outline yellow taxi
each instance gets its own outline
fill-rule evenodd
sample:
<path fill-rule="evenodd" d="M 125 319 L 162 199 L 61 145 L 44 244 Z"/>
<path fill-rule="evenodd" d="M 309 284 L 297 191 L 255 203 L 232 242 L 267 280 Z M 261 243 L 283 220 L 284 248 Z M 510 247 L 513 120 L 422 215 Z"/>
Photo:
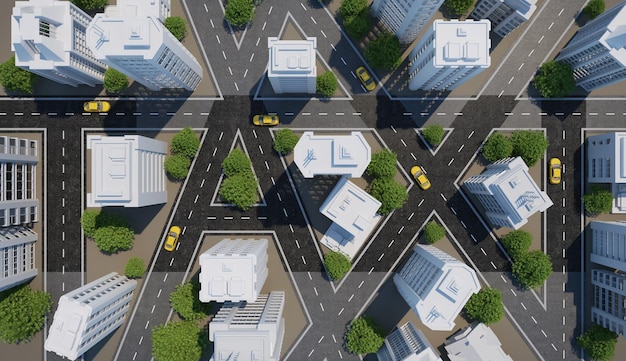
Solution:
<path fill-rule="evenodd" d="M 549 161 L 549 182 L 552 184 L 558 184 L 561 182 L 562 166 L 560 159 L 556 158 L 551 158 Z"/>
<path fill-rule="evenodd" d="M 178 243 L 180 234 L 182 229 L 178 226 L 171 226 L 168 233 L 167 238 L 165 242 L 164 247 L 165 250 L 170 252 L 175 250 Z"/>
<path fill-rule="evenodd" d="M 416 165 L 411 168 L 411 173 L 421 189 L 426 190 L 430 188 L 431 184 L 421 167 Z"/>
<path fill-rule="evenodd" d="M 275 126 L 279 124 L 279 119 L 277 115 L 255 115 L 253 118 L 253 124 L 259 126 Z"/>
<path fill-rule="evenodd" d="M 376 87 L 376 83 L 369 73 L 367 71 L 362 65 L 361 67 L 357 68 L 355 72 L 360 81 L 363 85 L 367 91 L 373 91 Z"/>
<path fill-rule="evenodd" d="M 110 104 L 106 101 L 90 101 L 84 103 L 83 108 L 85 112 L 108 112 L 110 109 Z"/>

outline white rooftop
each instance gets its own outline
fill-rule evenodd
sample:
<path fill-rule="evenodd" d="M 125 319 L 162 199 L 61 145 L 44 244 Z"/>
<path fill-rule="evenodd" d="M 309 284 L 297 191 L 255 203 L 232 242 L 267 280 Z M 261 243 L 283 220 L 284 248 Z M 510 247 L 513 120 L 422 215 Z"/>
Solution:
<path fill-rule="evenodd" d="M 316 76 L 316 50 L 317 44 L 316 37 L 309 37 L 305 40 L 280 40 L 276 37 L 268 37 L 269 57 L 269 61 L 268 76 L 278 75 L 282 77 L 291 75 L 300 77 L 304 75 Z"/>
<path fill-rule="evenodd" d="M 489 37 L 491 26 L 491 22 L 487 20 L 474 21 L 470 20 L 461 21 L 454 19 L 449 21 L 439 20 L 435 20 L 433 25 L 435 36 L 435 57 L 434 64 L 436 67 L 449 66 L 478 67 L 488 67 L 490 64 L 490 55 L 491 41 Z"/>
<path fill-rule="evenodd" d="M 514 361 L 511 357 L 502 350 L 501 343 L 493 331 L 483 323 L 475 323 L 458 332 L 446 341 L 445 349 L 448 353 L 448 358 L 452 361 Z"/>
<path fill-rule="evenodd" d="M 295 147 L 294 152 L 294 161 L 305 178 L 311 178 L 317 175 L 346 175 L 352 178 L 360 178 L 371 160 L 371 148 L 361 132 L 353 132 L 349 135 L 314 135 L 313 132 L 304 132 Z"/>
<path fill-rule="evenodd" d="M 159 19 L 163 21 L 171 15 L 171 0 L 117 0 L 115 5 L 109 5 L 105 7 L 105 12 L 107 16 L 118 17 L 146 17 L 151 16 Z"/>
<path fill-rule="evenodd" d="M 536 4 L 537 0 L 499 0 L 505 3 L 510 7 L 515 10 L 527 20 L 532 16 L 536 9 Z"/>

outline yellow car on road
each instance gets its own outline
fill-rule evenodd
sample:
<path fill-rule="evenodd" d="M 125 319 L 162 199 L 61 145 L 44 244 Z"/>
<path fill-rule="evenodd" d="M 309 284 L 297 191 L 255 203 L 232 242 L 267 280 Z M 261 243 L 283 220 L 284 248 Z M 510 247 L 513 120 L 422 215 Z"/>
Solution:
<path fill-rule="evenodd" d="M 411 168 L 411 173 L 421 189 L 426 190 L 430 188 L 431 184 L 421 167 L 416 165 Z"/>
<path fill-rule="evenodd" d="M 253 124 L 259 126 L 275 126 L 279 124 L 279 117 L 276 115 L 255 115 L 253 118 Z"/>
<path fill-rule="evenodd" d="M 367 91 L 373 91 L 376 87 L 376 83 L 369 73 L 367 71 L 362 65 L 361 67 L 357 68 L 355 72 L 360 81 L 363 85 Z"/>
<path fill-rule="evenodd" d="M 90 101 L 84 103 L 83 108 L 85 112 L 108 112 L 111 108 L 110 104 L 106 101 Z"/>
<path fill-rule="evenodd" d="M 561 180 L 562 170 L 562 165 L 560 159 L 556 158 L 551 158 L 549 161 L 549 182 L 552 184 L 560 184 Z"/>
<path fill-rule="evenodd" d="M 171 252 L 175 250 L 178 243 L 180 234 L 182 229 L 178 226 L 171 226 L 168 233 L 166 241 L 164 245 L 164 249 Z"/>

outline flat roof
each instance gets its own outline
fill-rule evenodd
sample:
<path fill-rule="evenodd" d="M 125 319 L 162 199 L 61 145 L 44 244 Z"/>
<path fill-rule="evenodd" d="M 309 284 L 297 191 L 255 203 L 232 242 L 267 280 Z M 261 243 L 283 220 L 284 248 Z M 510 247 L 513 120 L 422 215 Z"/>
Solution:
<path fill-rule="evenodd" d="M 482 20 L 478 21 L 470 20 L 460 21 L 455 19 L 449 21 L 439 20 L 435 20 L 433 26 L 435 37 L 435 66 L 443 66 L 488 67 L 490 64 L 490 54 L 491 42 L 489 35 L 491 28 L 491 22 L 488 20 Z"/>
<path fill-rule="evenodd" d="M 280 40 L 276 37 L 268 37 L 269 59 L 268 76 L 276 75 L 283 76 L 294 75 L 301 76 L 309 74 L 315 76 L 316 72 L 316 52 L 317 42 L 315 37 L 307 37 L 306 40 Z"/>

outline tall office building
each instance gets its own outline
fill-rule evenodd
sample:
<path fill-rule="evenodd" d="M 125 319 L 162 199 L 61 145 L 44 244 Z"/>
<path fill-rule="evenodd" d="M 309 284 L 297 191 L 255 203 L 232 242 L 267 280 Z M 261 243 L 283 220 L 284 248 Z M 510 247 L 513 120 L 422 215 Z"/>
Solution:
<path fill-rule="evenodd" d="M 597 269 L 592 269 L 592 283 L 594 290 L 594 299 L 591 311 L 591 321 L 623 336 L 626 325 L 626 274 L 619 272 L 617 273 L 609 271 Z"/>
<path fill-rule="evenodd" d="M 13 226 L 15 227 L 0 228 L 0 291 L 8 289 L 25 282 L 35 277 L 38 271 L 35 264 L 35 244 L 37 240 L 37 234 L 31 229 L 21 226 Z"/>
<path fill-rule="evenodd" d="M 470 16 L 475 20 L 487 19 L 491 21 L 494 32 L 503 38 L 510 33 L 532 16 L 536 9 L 536 4 L 537 0 L 480 0 L 476 5 Z"/>
<path fill-rule="evenodd" d="M 468 360 L 475 361 L 514 361 L 501 347 L 501 343 L 494 332 L 483 323 L 474 322 L 474 323 L 459 331 L 445 341 L 444 347 L 448 354 L 449 361 L 464 361 Z"/>
<path fill-rule="evenodd" d="M 614 269 L 626 272 L 626 221 L 614 221 L 608 222 L 596 221 L 592 221 L 589 225 L 591 236 L 592 247 L 590 255 L 590 260 L 595 263 Z"/>
<path fill-rule="evenodd" d="M 137 282 L 113 272 L 64 295 L 60 298 L 49 333 L 44 346 L 47 351 L 54 352 L 60 356 L 75 360 L 104 338 L 121 326 L 124 322 Z"/>
<path fill-rule="evenodd" d="M 97 14 L 87 29 L 87 44 L 97 59 L 123 73 L 151 90 L 156 91 L 165 88 L 183 88 L 189 91 L 193 91 L 201 81 L 203 72 L 201 66 L 195 58 L 164 26 L 162 22 L 169 16 L 170 0 L 118 0 L 117 6 L 107 6 L 104 14 Z"/>
<path fill-rule="evenodd" d="M 539 188 L 528 172 L 528 168 L 521 157 L 502 159 L 488 165 L 482 173 L 468 178 L 463 185 L 472 195 L 476 197 L 484 209 L 486 218 L 497 228 L 504 227 L 518 229 L 527 223 L 527 219 L 537 212 L 543 212 L 553 204 L 548 195 Z"/>
<path fill-rule="evenodd" d="M 273 291 L 268 295 L 260 295 L 255 302 L 242 302 L 236 303 L 226 302 L 209 324 L 209 340 L 213 342 L 214 352 L 210 361 L 246 360 L 253 361 L 279 361 L 285 329 L 284 319 L 282 315 L 285 301 L 285 291 Z"/>
<path fill-rule="evenodd" d="M 559 54 L 556 59 L 569 65 L 573 70 L 576 83 L 587 91 L 591 91 L 604 86 L 623 81 L 626 77 L 626 37 L 623 32 L 626 27 L 626 1 L 606 11 L 580 28 L 575 36 Z"/>
<path fill-rule="evenodd" d="M 623 150 L 626 145 L 626 132 L 612 132 L 588 137 L 586 141 L 587 181 L 590 183 L 606 183 L 610 184 L 612 193 L 614 198 L 612 210 L 612 213 L 626 213 L 626 158 Z"/>
<path fill-rule="evenodd" d="M 409 89 L 414 90 L 452 90 L 490 66 L 490 51 L 491 43 L 489 35 L 491 25 L 488 20 L 475 21 L 471 20 L 462 21 L 456 20 L 447 21 L 435 20 L 432 27 L 422 37 L 409 56 L 410 62 L 410 74 Z"/>
<path fill-rule="evenodd" d="M 281 40 L 276 37 L 268 37 L 269 58 L 268 73 L 268 78 L 273 89 L 277 94 L 292 93 L 316 94 L 316 89 L 317 69 L 316 65 L 317 37 L 308 37 L 304 40 Z"/>
<path fill-rule="evenodd" d="M 401 43 L 405 44 L 410 43 L 414 40 L 440 7 L 445 0 L 373 0 L 372 7 L 373 14 L 381 21 L 383 25 L 398 37 Z"/>
<path fill-rule="evenodd" d="M 416 245 L 408 259 L 399 271 L 394 275 L 393 280 L 399 293 L 418 316 L 424 325 L 433 330 L 450 331 L 456 326 L 454 321 L 472 294 L 477 293 L 481 288 L 474 270 L 462 262 L 433 246 L 429 245 Z"/>
<path fill-rule="evenodd" d="M 39 159 L 38 148 L 38 141 L 6 136 L 0 136 L 0 228 L 12 225 L 19 225 L 38 221 L 39 200 L 37 198 L 37 164 Z"/>
<path fill-rule="evenodd" d="M 73 86 L 82 85 L 94 86 L 103 82 L 106 65 L 96 59 L 86 44 L 86 30 L 92 18 L 87 14 L 69 1 L 51 0 L 16 1 L 11 18 L 11 50 L 15 52 L 15 64 L 19 67 L 56 82 Z"/>
<path fill-rule="evenodd" d="M 420 330 L 415 327 L 412 322 L 408 322 L 403 325 L 395 328 L 386 338 L 381 348 L 377 353 L 378 361 L 441 361 L 441 359 L 435 352 L 432 346 Z"/>

